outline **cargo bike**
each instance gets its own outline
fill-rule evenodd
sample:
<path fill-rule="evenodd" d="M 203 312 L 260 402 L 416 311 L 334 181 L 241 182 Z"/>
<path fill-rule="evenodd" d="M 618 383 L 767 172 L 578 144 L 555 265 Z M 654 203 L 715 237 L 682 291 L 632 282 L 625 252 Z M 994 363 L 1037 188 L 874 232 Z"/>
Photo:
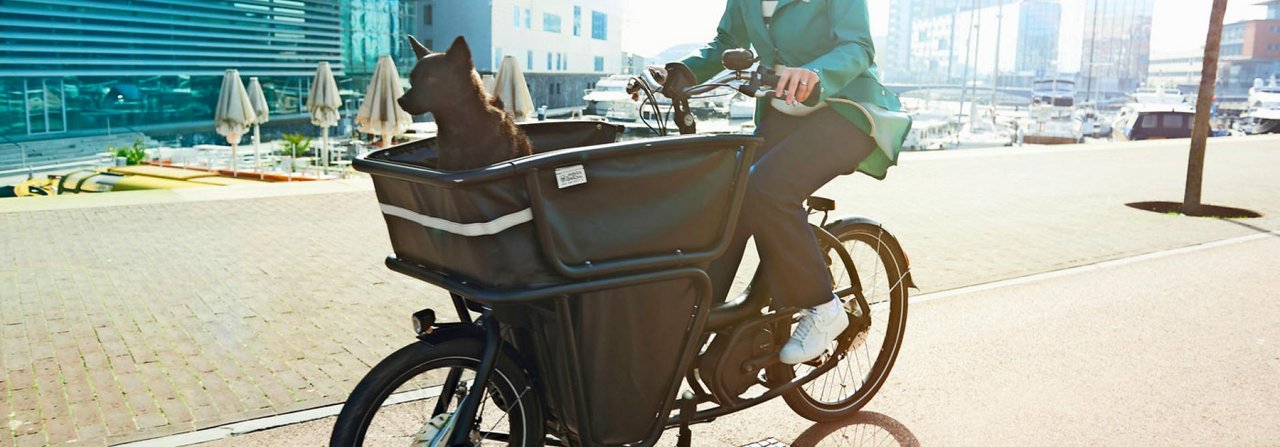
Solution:
<path fill-rule="evenodd" d="M 355 160 L 355 169 L 371 174 L 395 252 L 385 262 L 390 269 L 449 290 L 456 316 L 447 322 L 429 308 L 412 315 L 417 340 L 381 361 L 354 389 L 335 423 L 331 446 L 586 445 L 653 445 L 667 429 L 677 428 L 679 445 L 690 445 L 690 424 L 707 422 L 781 396 L 798 415 L 819 422 L 852 416 L 869 401 L 885 381 L 902 344 L 911 279 L 907 259 L 895 237 L 868 217 L 828 218 L 835 202 L 813 197 L 805 205 L 821 221 L 812 228 L 827 255 L 833 290 L 844 302 L 851 324 L 819 359 L 797 365 L 780 364 L 777 354 L 789 336 L 797 309 L 771 307 L 767 284 L 756 274 L 747 290 L 732 300 L 714 297 L 706 267 L 724 251 L 735 229 L 753 156 L 762 139 L 748 135 L 683 135 L 617 143 L 622 127 L 595 121 L 546 121 L 521 125 L 535 147 L 534 155 L 471 171 L 449 172 L 432 169 L 436 141 L 429 139 L 388 148 Z M 757 96 L 769 95 L 769 71 L 740 69 L 684 91 L 675 108 L 682 133 L 691 133 L 694 121 L 686 99 L 723 85 Z M 634 83 L 650 98 L 661 81 L 648 74 Z"/>

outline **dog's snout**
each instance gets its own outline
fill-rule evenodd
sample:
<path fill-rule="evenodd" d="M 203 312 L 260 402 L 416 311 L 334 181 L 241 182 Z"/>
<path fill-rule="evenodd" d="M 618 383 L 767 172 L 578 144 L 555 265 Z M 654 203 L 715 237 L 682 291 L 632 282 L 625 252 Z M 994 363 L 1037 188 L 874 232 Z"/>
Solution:
<path fill-rule="evenodd" d="M 397 102 L 402 110 L 412 115 L 416 115 L 424 113 L 423 109 L 415 100 L 410 91 L 397 100 Z"/>

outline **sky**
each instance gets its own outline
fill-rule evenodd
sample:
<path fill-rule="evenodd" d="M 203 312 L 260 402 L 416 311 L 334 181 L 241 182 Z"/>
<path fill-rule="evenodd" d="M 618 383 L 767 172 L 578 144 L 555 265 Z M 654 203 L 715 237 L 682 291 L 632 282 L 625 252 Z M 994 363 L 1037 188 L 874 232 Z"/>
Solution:
<path fill-rule="evenodd" d="M 692 42 L 705 42 L 714 37 L 716 25 L 723 12 L 725 0 L 625 0 L 622 50 L 642 55 L 652 56 L 674 45 Z M 1152 37 L 1152 55 L 1156 57 L 1198 50 L 1203 46 L 1208 25 L 1211 0 L 1155 0 Z M 1252 5 L 1260 0 L 1231 0 L 1228 7 L 1226 22 L 1265 18 L 1265 8 Z M 887 33 L 887 19 L 890 0 L 868 0 L 873 36 L 880 36 Z M 1079 23 L 1083 20 L 1084 0 L 1062 0 L 1064 23 Z M 1059 49 L 1064 71 L 1072 71 L 1078 67 L 1081 49 L 1064 43 Z M 1084 29 L 1082 25 L 1075 29 L 1066 26 L 1061 32 L 1061 40 L 1079 42 Z"/>

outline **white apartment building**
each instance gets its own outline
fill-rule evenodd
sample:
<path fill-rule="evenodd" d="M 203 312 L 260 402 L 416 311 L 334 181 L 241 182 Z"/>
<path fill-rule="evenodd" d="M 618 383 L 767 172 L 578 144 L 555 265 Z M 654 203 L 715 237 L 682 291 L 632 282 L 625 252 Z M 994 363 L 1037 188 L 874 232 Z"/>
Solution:
<path fill-rule="evenodd" d="M 621 33 L 623 4 L 621 0 L 427 0 L 420 3 L 419 22 L 415 35 L 434 51 L 444 51 L 456 36 L 464 36 L 470 45 L 477 70 L 483 73 L 496 72 L 504 56 L 514 56 L 524 70 L 536 105 L 556 108 L 580 105 L 584 89 L 591 88 L 600 77 L 622 71 Z"/>
<path fill-rule="evenodd" d="M 1181 54 L 1175 54 L 1152 57 L 1150 60 L 1146 85 L 1154 87 L 1178 88 L 1185 92 L 1198 90 L 1203 67 L 1203 53 L 1198 51 Z"/>

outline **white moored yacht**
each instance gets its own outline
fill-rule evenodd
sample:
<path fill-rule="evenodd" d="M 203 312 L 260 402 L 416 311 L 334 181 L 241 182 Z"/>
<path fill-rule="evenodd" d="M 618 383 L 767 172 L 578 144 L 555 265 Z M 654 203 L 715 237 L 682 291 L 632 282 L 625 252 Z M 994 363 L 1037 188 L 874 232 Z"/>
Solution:
<path fill-rule="evenodd" d="M 1140 87 L 1132 93 L 1128 95 L 1132 103 L 1149 104 L 1162 104 L 1173 105 L 1186 103 L 1187 98 L 1182 92 L 1177 89 L 1172 88 L 1152 87 Z"/>
<path fill-rule="evenodd" d="M 638 119 L 638 103 L 633 101 L 630 94 L 625 91 L 630 75 L 612 75 L 600 79 L 593 89 L 587 90 L 583 98 L 586 104 L 585 114 L 601 116 L 611 120 L 634 121 Z"/>
<path fill-rule="evenodd" d="M 1253 119 L 1255 123 L 1253 130 L 1254 134 L 1273 133 L 1280 133 L 1280 87 L 1273 76 L 1269 83 L 1265 84 L 1261 79 L 1255 79 L 1253 87 L 1249 90 L 1248 103 L 1248 109 L 1245 113 L 1245 117 Z"/>

